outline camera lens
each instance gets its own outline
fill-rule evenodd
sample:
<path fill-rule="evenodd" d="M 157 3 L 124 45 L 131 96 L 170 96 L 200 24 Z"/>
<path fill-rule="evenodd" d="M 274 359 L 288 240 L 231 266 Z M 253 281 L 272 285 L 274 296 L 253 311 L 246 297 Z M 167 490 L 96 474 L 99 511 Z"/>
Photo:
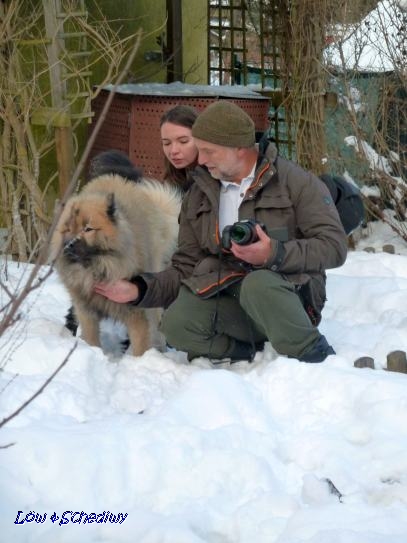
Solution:
<path fill-rule="evenodd" d="M 250 226 L 245 224 L 238 223 L 233 226 L 231 233 L 231 239 L 236 243 L 242 245 L 249 244 L 252 238 L 252 234 Z"/>

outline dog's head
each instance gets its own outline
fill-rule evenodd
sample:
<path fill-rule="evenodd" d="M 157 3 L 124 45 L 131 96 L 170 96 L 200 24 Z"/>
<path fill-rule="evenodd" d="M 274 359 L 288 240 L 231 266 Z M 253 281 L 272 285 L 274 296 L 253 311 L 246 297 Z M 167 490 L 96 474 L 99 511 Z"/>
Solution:
<path fill-rule="evenodd" d="M 105 254 L 112 253 L 116 242 L 117 234 L 117 211 L 113 192 L 107 195 L 93 196 L 89 198 L 80 195 L 72 198 L 68 201 L 61 215 L 51 242 L 49 261 L 53 261 L 62 256 L 65 261 L 79 263 L 86 267 L 90 265 L 92 258 Z"/>

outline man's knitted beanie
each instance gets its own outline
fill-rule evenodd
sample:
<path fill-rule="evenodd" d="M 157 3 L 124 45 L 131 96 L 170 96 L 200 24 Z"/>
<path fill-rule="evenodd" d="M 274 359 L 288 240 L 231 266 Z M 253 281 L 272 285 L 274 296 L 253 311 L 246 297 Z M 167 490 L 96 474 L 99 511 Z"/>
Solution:
<path fill-rule="evenodd" d="M 199 114 L 192 127 L 192 135 L 197 138 L 215 144 L 228 147 L 251 147 L 255 145 L 255 126 L 253 120 L 237 105 L 229 101 L 223 100 L 219 100 L 209 105 L 203 112 Z"/>

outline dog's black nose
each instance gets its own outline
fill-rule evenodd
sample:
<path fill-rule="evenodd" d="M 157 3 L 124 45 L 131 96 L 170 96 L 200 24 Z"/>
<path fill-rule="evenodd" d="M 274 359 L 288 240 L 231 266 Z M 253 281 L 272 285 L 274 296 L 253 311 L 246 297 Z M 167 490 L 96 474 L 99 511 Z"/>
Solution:
<path fill-rule="evenodd" d="M 81 259 L 81 255 L 83 251 L 81 251 L 80 246 L 79 240 L 76 238 L 72 238 L 74 239 L 69 240 L 65 243 L 63 252 L 65 256 L 69 258 L 71 261 L 76 262 L 80 260 Z"/>
<path fill-rule="evenodd" d="M 91 263 L 92 259 L 98 252 L 88 246 L 86 242 L 82 239 L 74 238 L 65 244 L 63 253 L 66 259 L 67 259 L 72 263 L 80 263 L 84 268 L 88 267 Z"/>
<path fill-rule="evenodd" d="M 74 250 L 74 246 L 76 245 L 78 241 L 76 238 L 72 238 L 72 239 L 67 240 L 64 242 L 64 246 L 63 250 L 66 254 L 70 253 Z"/>

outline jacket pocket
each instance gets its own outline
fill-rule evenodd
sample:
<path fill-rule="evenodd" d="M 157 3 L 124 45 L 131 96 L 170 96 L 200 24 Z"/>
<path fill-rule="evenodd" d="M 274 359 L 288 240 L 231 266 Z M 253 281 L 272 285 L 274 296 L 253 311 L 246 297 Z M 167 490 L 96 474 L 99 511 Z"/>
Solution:
<path fill-rule="evenodd" d="M 268 194 L 263 196 L 255 205 L 254 210 L 256 219 L 266 225 L 269 236 L 280 241 L 284 242 L 294 237 L 295 233 L 295 214 L 291 200 L 284 194 L 279 193 L 272 196 Z"/>
<path fill-rule="evenodd" d="M 229 286 L 238 282 L 248 273 L 245 272 L 230 271 L 223 271 L 220 276 L 217 271 L 210 272 L 204 275 L 194 275 L 183 280 L 182 283 L 198 296 L 204 299 L 209 298 L 229 287 Z"/>
<path fill-rule="evenodd" d="M 205 276 L 213 272 L 219 273 L 220 267 L 221 266 L 219 258 L 215 256 L 207 256 L 202 260 L 197 263 L 193 271 L 192 275 L 196 277 Z"/>
<path fill-rule="evenodd" d="M 204 201 L 200 203 L 198 207 L 194 207 L 191 209 L 187 209 L 186 216 L 192 228 L 201 248 L 209 250 L 209 252 L 213 252 L 217 248 L 216 231 L 216 225 L 214 216 L 212 212 L 211 206 L 209 201 L 204 200 Z"/>
<path fill-rule="evenodd" d="M 259 201 L 255 205 L 255 209 L 261 209 L 265 208 L 276 209 L 283 209 L 292 208 L 292 203 L 290 199 L 287 195 L 281 193 L 271 194 L 263 194 Z"/>
<path fill-rule="evenodd" d="M 211 206 L 209 201 L 208 200 L 204 200 L 200 202 L 198 207 L 188 207 L 187 212 L 186 210 L 186 215 L 189 220 L 193 220 L 199 218 L 202 214 L 207 213 L 211 211 Z"/>

